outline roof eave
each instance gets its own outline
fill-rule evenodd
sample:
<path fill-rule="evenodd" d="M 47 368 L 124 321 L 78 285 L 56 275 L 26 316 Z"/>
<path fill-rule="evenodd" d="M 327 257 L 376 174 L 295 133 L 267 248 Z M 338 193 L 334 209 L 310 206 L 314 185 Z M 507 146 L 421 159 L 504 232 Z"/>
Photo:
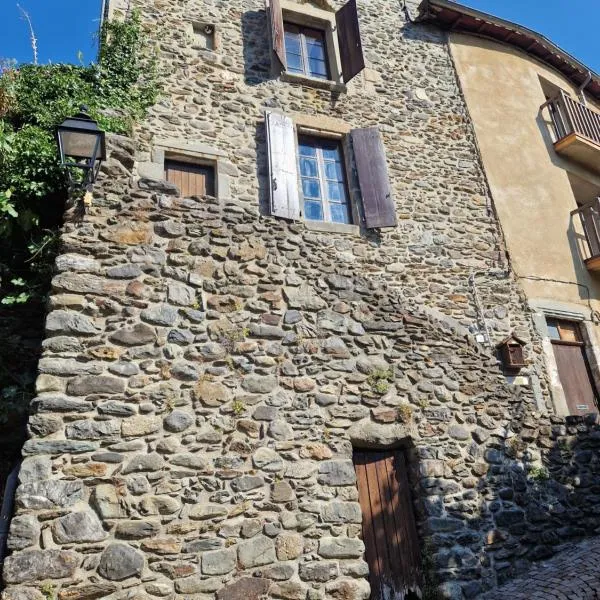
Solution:
<path fill-rule="evenodd" d="M 445 29 L 503 42 L 519 49 L 559 71 L 576 86 L 580 86 L 587 78 L 589 72 L 592 76 L 591 81 L 586 88 L 586 92 L 600 101 L 600 76 L 585 65 L 541 34 L 517 24 L 465 6 L 451 0 L 423 0 L 419 7 L 419 20 L 434 23 Z M 475 29 L 471 27 L 475 22 L 479 25 Z M 456 20 L 448 20 L 452 14 Z"/>

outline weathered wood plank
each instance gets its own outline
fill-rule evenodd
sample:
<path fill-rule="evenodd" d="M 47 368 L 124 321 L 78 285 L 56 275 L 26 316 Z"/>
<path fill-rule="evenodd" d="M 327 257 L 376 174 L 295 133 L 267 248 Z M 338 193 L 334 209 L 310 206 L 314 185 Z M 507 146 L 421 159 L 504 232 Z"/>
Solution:
<path fill-rule="evenodd" d="M 349 0 L 336 14 L 336 24 L 342 69 L 343 78 L 344 82 L 348 82 L 365 68 L 365 64 L 362 46 L 356 0 Z"/>
<path fill-rule="evenodd" d="M 377 127 L 355 129 L 350 132 L 358 174 L 359 185 L 362 197 L 366 228 L 373 228 L 394 227 L 397 223 L 396 214 L 387 167 L 386 155 L 380 133 Z"/>

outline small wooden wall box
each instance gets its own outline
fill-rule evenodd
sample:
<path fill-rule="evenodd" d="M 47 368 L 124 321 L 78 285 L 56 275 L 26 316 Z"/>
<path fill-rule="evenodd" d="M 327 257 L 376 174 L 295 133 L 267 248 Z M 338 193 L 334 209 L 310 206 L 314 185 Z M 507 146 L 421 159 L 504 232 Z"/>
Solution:
<path fill-rule="evenodd" d="M 512 334 L 496 345 L 500 351 L 502 362 L 505 368 L 511 370 L 518 370 L 526 366 L 524 355 L 524 347 L 527 343 L 515 335 Z"/>

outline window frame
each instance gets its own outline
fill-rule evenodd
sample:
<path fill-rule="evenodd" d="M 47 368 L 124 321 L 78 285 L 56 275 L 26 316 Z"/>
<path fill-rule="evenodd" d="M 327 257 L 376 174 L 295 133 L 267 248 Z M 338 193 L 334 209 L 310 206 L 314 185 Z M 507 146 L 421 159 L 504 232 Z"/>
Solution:
<path fill-rule="evenodd" d="M 217 161 L 213 161 L 205 159 L 196 159 L 193 157 L 182 155 L 175 155 L 170 153 L 166 153 L 163 161 L 164 173 L 164 179 L 168 182 L 167 173 L 167 166 L 169 163 L 177 165 L 190 165 L 191 167 L 206 168 L 212 170 L 212 183 L 213 193 L 211 194 L 206 190 L 204 196 L 219 198 L 218 183 L 218 166 Z M 185 197 L 182 190 L 179 190 L 183 197 Z M 205 187 L 208 188 L 208 187 L 205 182 Z"/>
<path fill-rule="evenodd" d="M 284 19 L 284 46 L 286 53 L 286 60 L 288 56 L 287 34 L 291 33 L 299 36 L 300 48 L 301 53 L 300 56 L 302 64 L 302 72 L 295 71 L 290 68 L 288 59 L 287 72 L 291 74 L 318 79 L 324 81 L 331 81 L 331 75 L 330 56 L 328 47 L 326 31 L 324 29 L 298 24 Z M 311 71 L 310 60 L 308 53 L 307 33 L 314 33 L 318 35 L 322 44 L 325 67 L 325 75 L 316 74 Z M 289 31 L 294 29 L 298 31 Z"/>
<path fill-rule="evenodd" d="M 355 211 L 353 209 L 354 202 L 350 190 L 343 140 L 337 137 L 319 135 L 312 132 L 297 130 L 296 141 L 296 158 L 298 165 L 299 189 L 301 204 L 301 216 L 305 222 L 331 224 L 329 225 L 352 226 L 356 225 Z M 325 170 L 325 160 L 323 156 L 323 147 L 315 146 L 315 158 L 317 162 L 318 177 L 320 192 L 320 202 L 322 206 L 323 219 L 307 219 L 305 208 L 306 198 L 304 194 L 303 177 L 302 173 L 300 147 L 302 140 L 334 144 L 339 152 L 339 162 L 341 170 L 342 181 L 338 181 L 343 187 L 345 202 L 340 204 L 346 205 L 349 222 L 343 223 L 331 219 L 331 204 L 339 204 L 328 199 L 326 189 L 328 181 Z"/>
<path fill-rule="evenodd" d="M 288 25 L 321 31 L 323 34 L 328 75 L 326 79 L 312 76 L 308 74 L 302 74 L 291 71 L 287 67 L 277 72 L 283 81 L 324 89 L 338 93 L 346 93 L 347 87 L 343 80 L 339 44 L 335 33 L 336 29 L 335 12 L 319 8 L 306 4 L 301 6 L 289 0 L 280 0 L 284 29 L 284 39 L 286 26 Z M 278 71 L 278 59 L 272 58 L 277 64 L 273 66 Z M 274 52 L 270 55 L 274 58 Z"/>
<path fill-rule="evenodd" d="M 580 323 L 576 321 L 569 320 L 552 317 L 546 317 L 546 322 L 548 334 L 547 334 L 550 339 L 551 343 L 573 345 L 585 346 Z M 555 329 L 559 337 L 554 337 L 551 329 Z"/>

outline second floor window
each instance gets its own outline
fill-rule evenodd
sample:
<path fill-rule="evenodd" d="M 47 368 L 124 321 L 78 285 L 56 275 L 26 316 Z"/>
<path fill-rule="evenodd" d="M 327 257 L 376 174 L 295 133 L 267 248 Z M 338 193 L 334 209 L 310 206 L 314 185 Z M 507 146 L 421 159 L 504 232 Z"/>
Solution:
<path fill-rule="evenodd" d="M 287 64 L 287 70 L 292 73 L 300 74 L 325 80 L 330 78 L 327 60 L 327 51 L 324 31 L 290 24 L 284 22 L 286 60 Z"/>
<path fill-rule="evenodd" d="M 302 186 L 302 195 L 304 203 L 304 217 L 309 220 L 323 221 L 347 224 L 351 222 L 348 205 L 342 153 L 340 143 L 336 141 L 302 136 L 299 140 L 299 157 L 300 175 Z"/>

